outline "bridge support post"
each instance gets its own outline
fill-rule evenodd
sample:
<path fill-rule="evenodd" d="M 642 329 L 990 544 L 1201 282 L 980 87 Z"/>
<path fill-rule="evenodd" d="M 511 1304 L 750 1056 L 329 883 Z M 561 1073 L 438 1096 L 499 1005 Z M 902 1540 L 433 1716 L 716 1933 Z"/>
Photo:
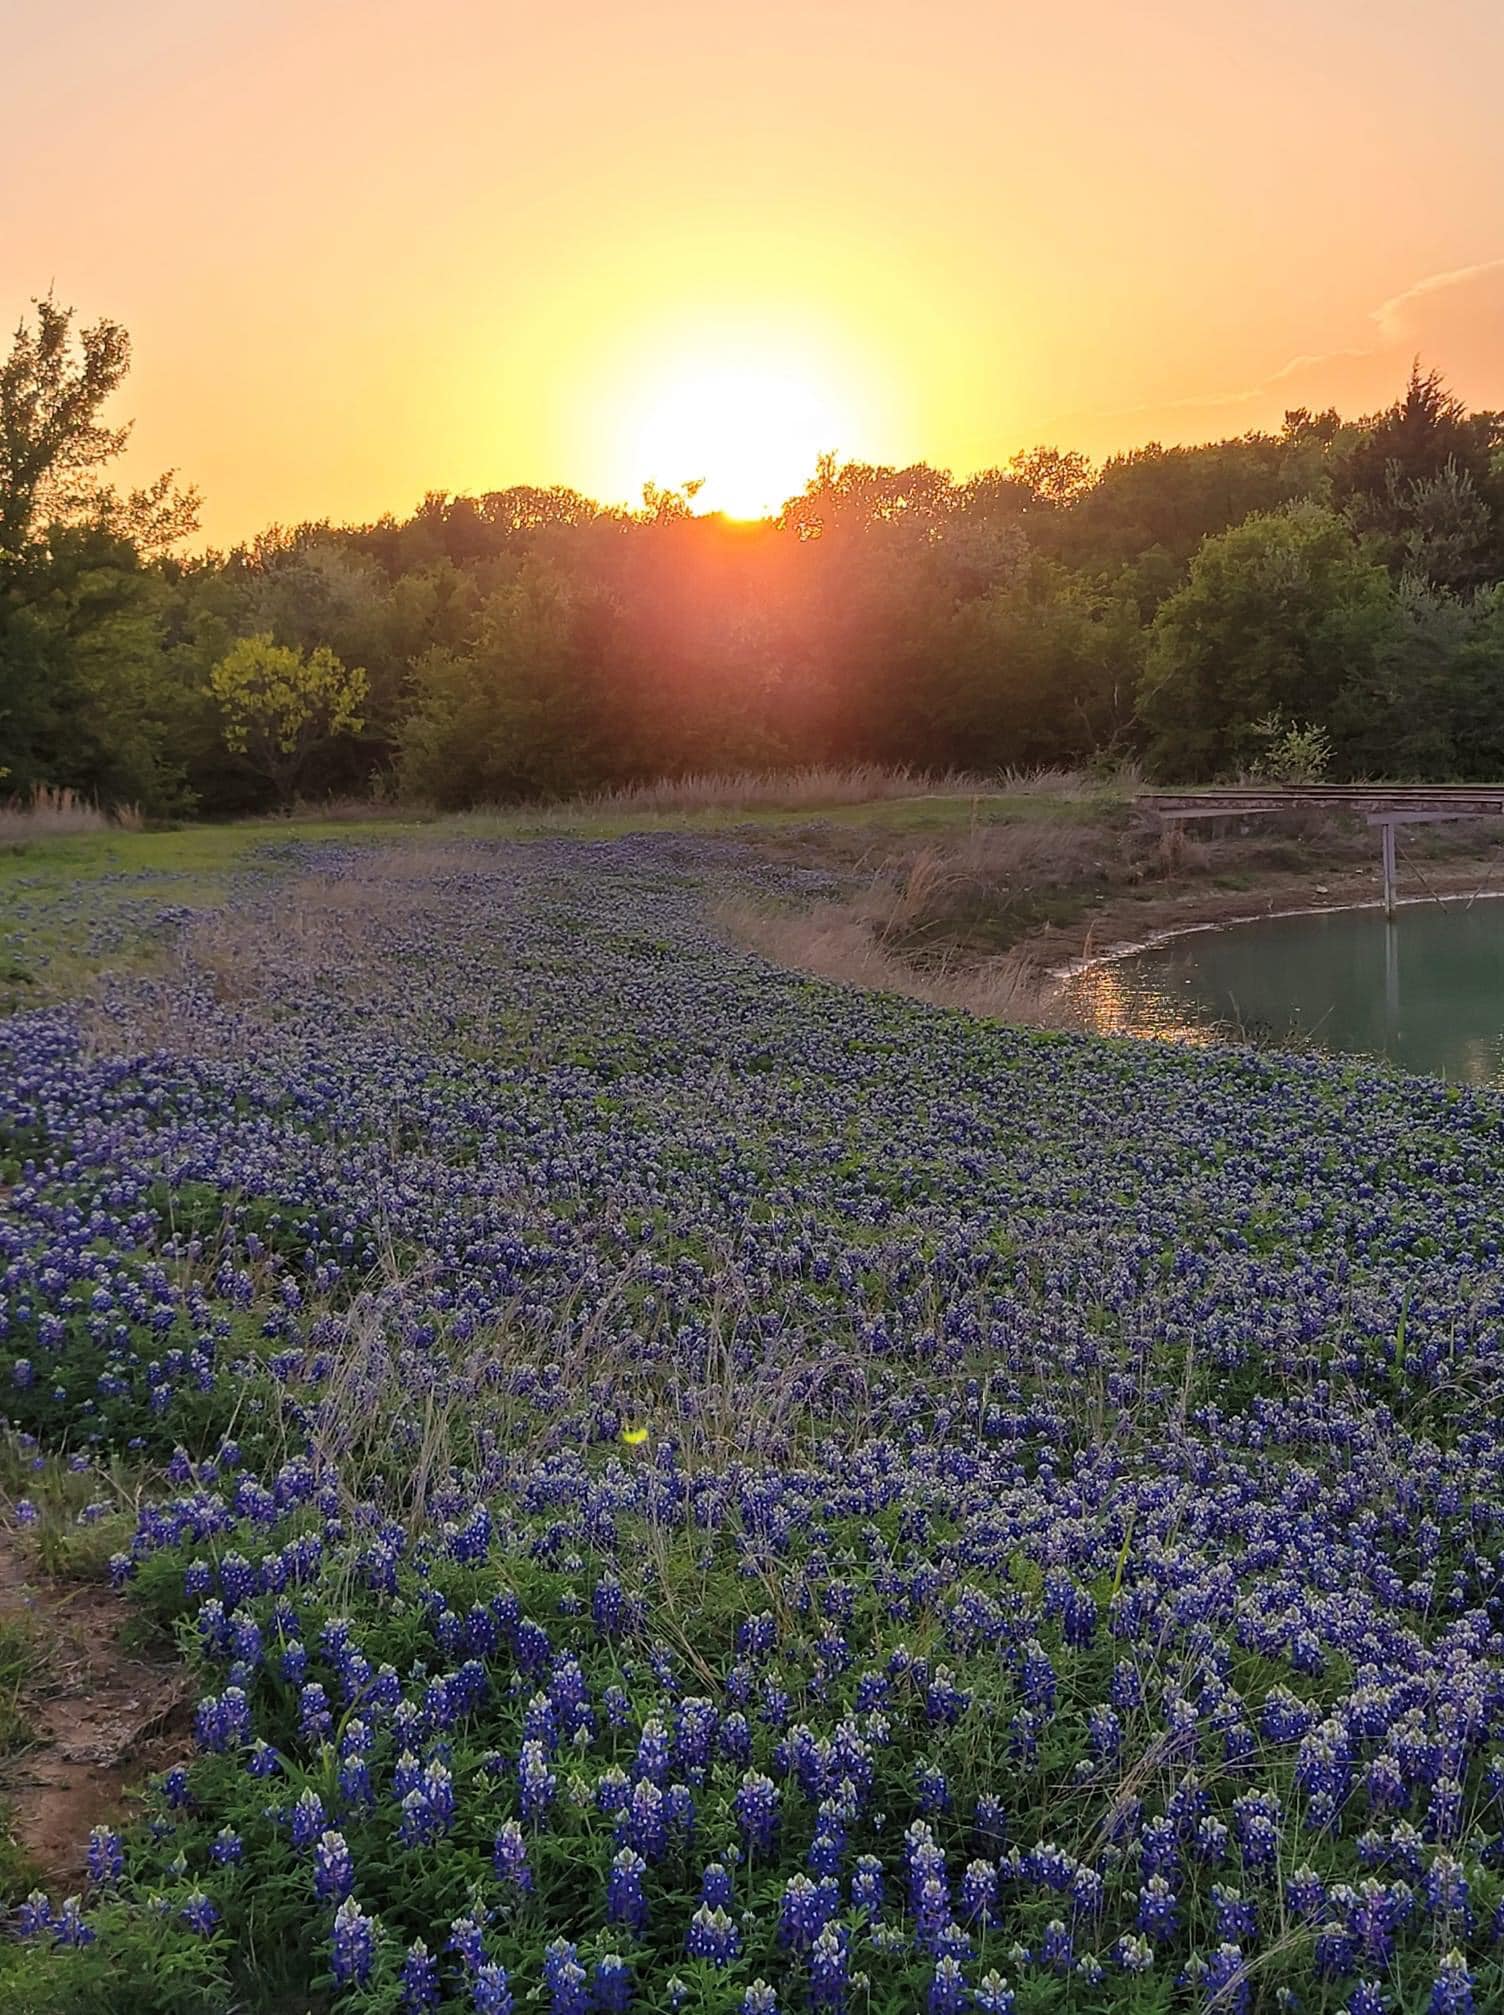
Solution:
<path fill-rule="evenodd" d="M 1385 916 L 1392 919 L 1395 913 L 1396 901 L 1395 828 L 1393 820 L 1383 820 L 1381 824 L 1383 879 L 1383 900 Z"/>

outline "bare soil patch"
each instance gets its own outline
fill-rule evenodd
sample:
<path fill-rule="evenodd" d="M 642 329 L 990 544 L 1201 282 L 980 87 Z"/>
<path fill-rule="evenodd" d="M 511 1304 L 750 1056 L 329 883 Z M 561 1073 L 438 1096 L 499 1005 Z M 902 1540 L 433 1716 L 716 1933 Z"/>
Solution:
<path fill-rule="evenodd" d="M 120 1818 L 129 1786 L 183 1754 L 189 1715 L 189 1690 L 184 1670 L 169 1658 L 148 1654 L 124 1641 L 131 1617 L 125 1601 L 99 1582 L 52 1581 L 34 1570 L 15 1531 L 0 1530 L 0 1615 L 21 1619 L 34 1636 L 39 1655 L 37 1670 L 24 1689 L 20 1705 L 31 1741 L 0 1764 L 0 1795 L 13 1839 L 43 1879 L 69 1885 L 81 1877 L 90 1827 Z"/>

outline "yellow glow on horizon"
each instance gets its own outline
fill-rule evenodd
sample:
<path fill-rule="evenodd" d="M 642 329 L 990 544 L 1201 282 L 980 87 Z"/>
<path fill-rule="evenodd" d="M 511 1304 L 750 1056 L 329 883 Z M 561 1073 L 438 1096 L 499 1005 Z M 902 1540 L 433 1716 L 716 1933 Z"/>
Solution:
<path fill-rule="evenodd" d="M 1504 257 L 1495 190 L 1504 185 L 1498 0 L 1456 0 L 1418 79 L 1411 7 L 1269 0 L 1250 10 L 1170 0 L 1154 8 L 1021 9 L 983 0 L 768 0 L 754 15 L 679 1 L 525 9 L 483 0 L 195 8 L 183 0 L 15 9 L 0 86 L 0 179 L 37 192 L 0 231 L 0 344 L 48 283 L 82 315 L 123 320 L 137 361 L 110 421 L 134 421 L 122 488 L 174 466 L 205 495 L 204 540 L 227 545 L 270 524 L 407 515 L 424 494 L 564 483 L 610 506 L 704 475 L 698 509 L 772 509 L 801 487 L 818 452 L 899 465 L 922 459 L 963 477 L 1040 443 L 1093 455 L 1279 427 L 1289 406 L 1369 413 L 1396 397 L 1417 352 L 1475 408 L 1504 407 Z M 172 188 L 172 203 L 120 208 L 120 188 Z"/>
<path fill-rule="evenodd" d="M 822 451 L 849 451 L 862 430 L 852 401 L 832 384 L 817 363 L 793 357 L 768 356 L 751 350 L 712 352 L 657 369 L 623 398 L 617 453 L 624 488 L 636 495 L 648 481 L 668 489 L 699 480 L 693 509 L 747 520 L 769 515 L 802 489 Z"/>

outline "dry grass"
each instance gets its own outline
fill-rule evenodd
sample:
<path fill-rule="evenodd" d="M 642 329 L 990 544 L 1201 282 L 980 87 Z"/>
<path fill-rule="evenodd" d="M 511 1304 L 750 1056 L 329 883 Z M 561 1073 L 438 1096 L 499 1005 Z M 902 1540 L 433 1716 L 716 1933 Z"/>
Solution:
<path fill-rule="evenodd" d="M 420 914 L 440 909 L 448 899 L 445 882 L 476 869 L 476 853 L 462 844 L 436 842 L 405 845 L 375 854 L 362 872 L 331 876 L 310 873 L 288 880 L 257 904 L 205 913 L 186 925 L 147 976 L 122 991 L 108 981 L 78 1002 L 77 1015 L 90 1052 L 101 1055 L 143 1051 L 244 1056 L 254 1054 L 268 1020 L 275 1018 L 288 991 L 322 983 L 358 993 L 374 984 L 384 951 L 398 942 Z M 232 1012 L 212 1021 L 183 1013 L 183 1001 L 205 991 L 217 1006 Z"/>
<path fill-rule="evenodd" d="M 1089 770 L 1057 766 L 1032 769 L 1007 768 L 998 775 L 992 787 L 1008 796 L 1049 796 L 1072 802 L 1131 797 L 1145 787 L 1142 770 L 1136 761 L 1125 758 L 1109 769 Z"/>
<path fill-rule="evenodd" d="M 978 911 L 998 919 L 1043 888 L 1088 885 L 1108 879 L 1136 880 L 1144 873 L 1158 841 L 1143 829 L 1130 826 L 1118 831 L 1104 825 L 1043 821 L 1035 823 L 994 825 L 976 824 L 941 842 L 929 841 L 897 863 L 899 873 L 879 876 L 867 897 L 868 912 L 885 943 L 921 941 L 936 926 L 948 928 Z"/>
<path fill-rule="evenodd" d="M 347 794 L 317 799 L 298 796 L 285 811 L 267 814 L 267 822 L 366 824 L 381 821 L 407 824 L 436 817 L 433 806 L 419 799 L 400 799 L 374 790 L 369 796 Z"/>
<path fill-rule="evenodd" d="M 1000 788 L 995 779 L 959 772 L 932 775 L 905 767 L 887 768 L 873 763 L 844 766 L 811 766 L 785 771 L 707 772 L 628 785 L 546 808 L 542 816 L 575 819 L 585 816 L 680 813 L 698 811 L 802 810 L 939 795 L 950 796 L 991 792 Z"/>
<path fill-rule="evenodd" d="M 718 922 L 732 937 L 777 964 L 835 982 L 893 993 L 984 1018 L 1020 1023 L 1057 1025 L 1053 985 L 1037 961 L 1021 950 L 982 960 L 943 956 L 921 967 L 884 944 L 872 916 L 862 905 L 833 902 L 802 911 L 775 910 L 743 902 L 728 902 L 718 910 Z"/>
<path fill-rule="evenodd" d="M 132 807 L 124 806 L 108 813 L 70 789 L 39 786 L 27 798 L 14 797 L 0 804 L 0 843 L 17 843 L 104 831 L 113 827 L 136 831 L 141 825 L 140 813 Z"/>

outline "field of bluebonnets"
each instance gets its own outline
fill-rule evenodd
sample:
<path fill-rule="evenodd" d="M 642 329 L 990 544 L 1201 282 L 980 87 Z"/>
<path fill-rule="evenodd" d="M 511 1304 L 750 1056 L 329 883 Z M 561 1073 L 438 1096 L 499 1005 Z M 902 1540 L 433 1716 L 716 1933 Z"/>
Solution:
<path fill-rule="evenodd" d="M 0 1366 L 6 1414 L 43 1455 L 132 1468 L 147 1488 L 111 1571 L 143 1613 L 176 1629 L 200 1696 L 181 1764 L 150 1788 L 136 1822 L 94 1833 L 83 1892 L 21 1902 L 0 1976 L 5 2007 L 787 2015 L 1305 2009 L 1450 2015 L 1504 2006 L 1503 1133 L 1497 1096 L 1324 1059 L 1029 1033 L 791 975 L 723 942 L 713 918 L 727 890 L 797 893 L 797 876 L 724 837 L 305 846 L 181 931 L 176 951 L 82 1007 L 31 1008 L 0 1022 Z M 91 929 L 87 886 L 65 920 Z"/>

